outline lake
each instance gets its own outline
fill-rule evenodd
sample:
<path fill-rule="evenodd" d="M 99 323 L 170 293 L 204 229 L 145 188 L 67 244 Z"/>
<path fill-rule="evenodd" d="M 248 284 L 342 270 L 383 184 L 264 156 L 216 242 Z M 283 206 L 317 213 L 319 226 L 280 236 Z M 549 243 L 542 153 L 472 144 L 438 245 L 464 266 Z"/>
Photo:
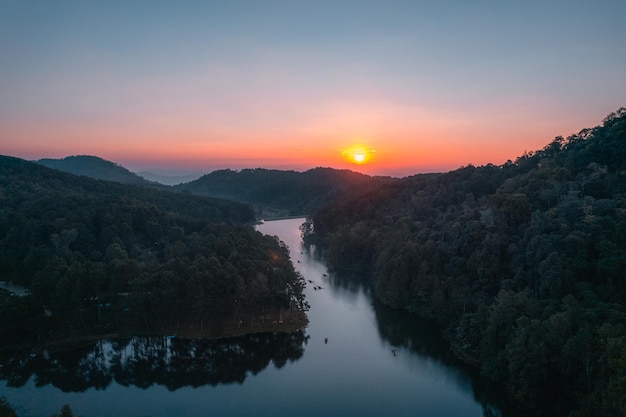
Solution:
<path fill-rule="evenodd" d="M 260 334 L 212 341 L 159 337 L 138 337 L 121 340 L 102 340 L 75 350 L 32 354 L 16 359 L 2 358 L 0 373 L 0 395 L 5 397 L 21 417 L 55 415 L 66 402 L 71 405 L 74 415 L 87 417 L 152 416 L 365 416 L 518 417 L 511 412 L 498 389 L 456 360 L 433 326 L 407 313 L 390 309 L 375 301 L 363 277 L 329 272 L 313 247 L 303 247 L 298 227 L 304 219 L 287 219 L 266 222 L 256 227 L 260 232 L 277 236 L 289 246 L 294 265 L 307 281 L 306 295 L 310 306 L 308 327 L 302 331 L 282 334 Z"/>

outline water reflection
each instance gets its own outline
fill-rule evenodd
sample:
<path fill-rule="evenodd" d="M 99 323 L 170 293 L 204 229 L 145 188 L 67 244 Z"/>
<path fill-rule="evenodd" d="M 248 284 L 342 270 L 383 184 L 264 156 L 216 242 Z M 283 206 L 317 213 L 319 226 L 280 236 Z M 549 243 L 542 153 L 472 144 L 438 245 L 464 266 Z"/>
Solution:
<path fill-rule="evenodd" d="M 197 387 L 208 385 L 243 383 L 248 375 L 255 375 L 272 363 L 278 368 L 302 358 L 308 337 L 302 330 L 288 333 L 266 333 L 219 340 L 191 340 L 162 337 L 134 337 L 123 340 L 102 340 L 91 345 L 67 351 L 54 351 L 46 350 L 39 354 L 3 357 L 0 369 L 0 378 L 7 380 L 7 386 L 21 387 L 34 375 L 36 387 L 51 385 L 65 392 L 83 392 L 90 388 L 105 389 L 114 381 L 119 385 L 146 388 L 156 384 L 164 386 L 171 391 L 184 387 Z"/>
<path fill-rule="evenodd" d="M 458 370 L 456 383 L 462 385 L 466 380 L 468 389 L 472 390 L 475 400 L 482 405 L 485 417 L 521 417 L 521 414 L 514 410 L 506 400 L 506 393 L 501 389 L 491 382 L 480 376 L 477 370 L 463 363 L 454 355 L 447 342 L 441 335 L 438 328 L 430 322 L 403 311 L 395 310 L 376 301 L 373 304 L 379 332 L 382 339 L 386 340 L 395 349 L 402 349 L 421 356 L 426 357 Z"/>
<path fill-rule="evenodd" d="M 404 366 L 419 368 L 422 373 L 426 370 L 428 362 L 431 369 L 436 369 L 437 378 L 444 376 L 448 381 L 454 381 L 454 385 L 463 387 L 473 394 L 475 401 L 481 405 L 484 417 L 521 417 L 520 413 L 512 407 L 506 399 L 506 393 L 491 382 L 482 377 L 476 369 L 463 363 L 454 355 L 448 343 L 442 336 L 438 327 L 430 321 L 418 317 L 403 310 L 392 309 L 379 301 L 372 295 L 372 289 L 367 277 L 361 274 L 346 272 L 336 272 L 327 275 L 326 281 L 330 290 L 335 293 L 351 299 L 360 294 L 365 294 L 370 303 L 379 337 L 394 358 L 404 362 Z"/>
<path fill-rule="evenodd" d="M 27 355 L 8 361 L 0 357 L 0 377 L 18 389 L 0 387 L 0 394 L 22 410 L 20 416 L 54 415 L 64 403 L 71 403 L 76 415 L 106 417 L 149 415 L 155 417 L 182 415 L 191 417 L 251 415 L 260 416 L 295 415 L 304 417 L 357 415 L 361 417 L 431 415 L 451 417 L 516 416 L 510 412 L 502 413 L 499 399 L 504 397 L 471 370 L 458 363 L 446 343 L 432 325 L 402 311 L 393 310 L 375 301 L 365 276 L 329 272 L 315 248 L 302 245 L 298 229 L 301 219 L 291 219 L 266 223 L 258 227 L 265 233 L 279 236 L 290 248 L 294 265 L 307 281 L 306 296 L 311 306 L 308 326 L 305 330 L 288 334 L 261 334 L 213 341 L 139 337 L 122 340 L 106 340 L 71 352 L 51 351 L 33 356 Z"/>

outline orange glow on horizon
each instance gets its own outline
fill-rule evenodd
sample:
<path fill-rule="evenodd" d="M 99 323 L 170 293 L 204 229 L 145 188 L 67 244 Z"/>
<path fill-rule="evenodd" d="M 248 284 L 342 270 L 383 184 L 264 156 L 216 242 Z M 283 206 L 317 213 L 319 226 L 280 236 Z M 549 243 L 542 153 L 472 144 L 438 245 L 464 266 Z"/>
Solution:
<path fill-rule="evenodd" d="M 377 151 L 363 145 L 354 145 L 342 151 L 342 155 L 346 158 L 351 162 L 360 165 L 368 163 L 372 158 L 372 154 Z"/>
<path fill-rule="evenodd" d="M 364 120 L 350 125 L 332 125 L 332 120 L 317 121 L 301 129 L 276 129 L 240 130 L 233 128 L 213 128 L 203 125 L 168 126 L 156 131 L 149 122 L 128 126 L 83 122 L 70 124 L 58 121 L 45 124 L 31 123 L 26 125 L 10 120 L 0 120 L 3 127 L 2 136 L 12 140 L 2 143 L 2 153 L 32 160 L 42 158 L 60 158 L 72 155 L 93 155 L 118 163 L 130 169 L 152 170 L 180 168 L 207 172 L 216 168 L 264 168 L 302 171 L 318 167 L 354 170 L 369 175 L 405 176 L 425 172 L 446 172 L 471 164 L 478 166 L 491 163 L 497 165 L 514 160 L 525 152 L 541 149 L 553 136 L 542 133 L 546 129 L 553 130 L 555 134 L 574 131 L 566 126 L 527 124 L 512 132 L 508 126 L 476 129 L 471 123 L 425 116 L 413 124 L 401 124 L 390 116 L 368 129 Z M 346 138 L 359 138 L 356 143 L 346 146 Z"/>

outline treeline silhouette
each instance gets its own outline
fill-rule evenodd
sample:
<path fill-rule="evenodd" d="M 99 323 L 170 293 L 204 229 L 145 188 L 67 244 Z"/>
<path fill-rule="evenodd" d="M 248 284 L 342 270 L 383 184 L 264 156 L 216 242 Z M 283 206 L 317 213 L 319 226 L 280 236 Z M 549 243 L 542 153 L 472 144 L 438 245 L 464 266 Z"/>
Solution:
<path fill-rule="evenodd" d="M 291 319 L 305 320 L 299 312 L 304 308 L 303 280 L 290 263 L 288 250 L 284 243 L 255 231 L 251 225 L 255 218 L 253 210 L 246 204 L 80 177 L 46 168 L 38 164 L 10 157 L 0 157 L 0 275 L 2 279 L 30 289 L 30 296 L 13 296 L 0 288 L 0 345 L 44 340 L 51 336 L 117 332 L 125 330 L 148 333 L 179 332 L 201 332 L 208 335 L 220 335 L 226 326 L 245 327 L 262 323 L 272 313 L 292 312 Z"/>
<path fill-rule="evenodd" d="M 459 356 L 479 367 L 483 375 L 506 385 L 514 399 L 541 416 L 626 416 L 626 108 L 607 116 L 600 127 L 586 129 L 567 138 L 558 137 L 542 149 L 501 165 L 467 166 L 445 174 L 418 175 L 342 196 L 316 211 L 302 228 L 306 240 L 324 246 L 328 263 L 335 269 L 351 269 L 369 274 L 377 296 L 390 306 L 407 309 L 439 323 Z"/>

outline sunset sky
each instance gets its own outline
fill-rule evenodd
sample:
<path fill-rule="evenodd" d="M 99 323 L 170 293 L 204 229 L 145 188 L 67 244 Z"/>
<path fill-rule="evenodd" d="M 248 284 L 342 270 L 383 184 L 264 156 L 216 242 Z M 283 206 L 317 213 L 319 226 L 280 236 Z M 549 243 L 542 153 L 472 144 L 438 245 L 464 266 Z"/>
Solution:
<path fill-rule="evenodd" d="M 0 0 L 0 153 L 27 159 L 59 158 L 71 155 L 96 155 L 135 171 L 208 172 L 218 168 L 260 167 L 303 170 L 319 166 L 352 169 L 369 174 L 401 176 L 422 172 L 447 171 L 466 165 L 499 164 L 545 146 L 557 135 L 566 136 L 599 124 L 605 116 L 626 104 L 626 0 L 434 1 L 405 0 L 225 1 L 38 1 Z M 368 152 L 361 165 L 349 160 L 356 144 Z"/>

